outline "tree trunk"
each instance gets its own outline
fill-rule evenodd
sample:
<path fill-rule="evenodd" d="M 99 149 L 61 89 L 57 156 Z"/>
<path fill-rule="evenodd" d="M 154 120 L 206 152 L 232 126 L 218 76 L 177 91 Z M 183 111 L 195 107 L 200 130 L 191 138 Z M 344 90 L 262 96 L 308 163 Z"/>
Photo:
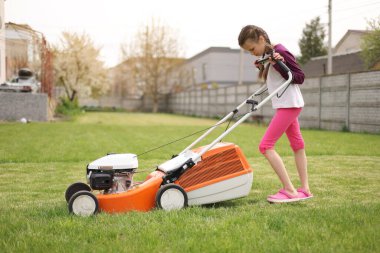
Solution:
<path fill-rule="evenodd" d="M 153 105 L 152 111 L 153 113 L 157 113 L 158 111 L 158 104 L 159 98 L 158 100 L 158 95 L 157 93 L 153 93 L 152 95 Z"/>
<path fill-rule="evenodd" d="M 77 92 L 78 91 L 74 90 L 73 91 L 69 99 L 70 99 L 71 102 L 73 102 L 76 96 Z"/>
<path fill-rule="evenodd" d="M 158 100 L 155 96 L 155 98 L 153 98 L 153 107 L 152 111 L 153 113 L 157 113 L 158 111 Z"/>

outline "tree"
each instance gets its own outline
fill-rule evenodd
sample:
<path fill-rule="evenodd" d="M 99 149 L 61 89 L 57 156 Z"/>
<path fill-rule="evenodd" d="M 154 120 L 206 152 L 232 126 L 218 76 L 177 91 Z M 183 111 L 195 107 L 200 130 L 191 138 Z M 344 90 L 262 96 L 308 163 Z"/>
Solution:
<path fill-rule="evenodd" d="M 75 33 L 63 32 L 60 44 L 53 47 L 54 60 L 55 82 L 58 86 L 63 86 L 67 97 L 70 101 L 74 101 L 79 96 L 86 97 L 84 96 L 97 97 L 105 93 L 108 88 L 107 71 L 102 62 L 99 59 L 100 48 L 96 48 L 88 35 L 86 34 L 79 35 Z"/>
<path fill-rule="evenodd" d="M 195 83 L 194 71 L 194 67 L 192 66 L 186 66 L 186 64 L 178 64 L 180 65 L 176 66 L 170 74 L 169 80 L 170 80 L 169 84 L 171 93 L 176 93 L 181 92 L 185 89 L 190 87 L 194 87 Z"/>
<path fill-rule="evenodd" d="M 316 17 L 309 22 L 303 30 L 301 39 L 299 40 L 299 44 L 301 55 L 298 60 L 301 64 L 305 64 L 308 61 L 313 57 L 322 56 L 327 54 L 327 49 L 324 44 L 324 40 L 326 36 L 325 31 L 323 26 L 320 22 L 320 17 Z"/>
<path fill-rule="evenodd" d="M 367 34 L 363 36 L 361 46 L 362 49 L 361 56 L 364 61 L 366 65 L 369 69 L 380 69 L 380 64 L 376 64 L 380 62 L 380 15 L 377 20 L 375 19 L 369 20 L 368 23 L 370 32 Z"/>
<path fill-rule="evenodd" d="M 163 25 L 157 20 L 152 19 L 151 23 L 142 27 L 137 33 L 134 40 L 129 45 L 127 44 L 123 46 L 123 50 L 128 63 L 130 64 L 130 68 L 133 73 L 134 82 L 142 92 L 142 94 L 152 98 L 153 104 L 152 112 L 157 112 L 158 110 L 159 95 L 169 90 L 168 83 L 169 74 L 172 69 L 185 59 L 179 58 L 180 52 L 179 43 L 176 35 L 171 28 Z"/>

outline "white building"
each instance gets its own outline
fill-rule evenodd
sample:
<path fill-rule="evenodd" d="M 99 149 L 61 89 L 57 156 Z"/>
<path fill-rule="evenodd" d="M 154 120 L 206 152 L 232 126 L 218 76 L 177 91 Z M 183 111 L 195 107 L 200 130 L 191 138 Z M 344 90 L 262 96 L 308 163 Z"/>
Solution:
<path fill-rule="evenodd" d="M 188 59 L 178 67 L 172 71 L 169 86 L 174 87 L 174 91 L 179 91 L 185 89 L 213 88 L 241 84 L 249 84 L 257 81 L 258 71 L 255 67 L 253 63 L 256 58 L 248 53 L 247 52 L 243 52 L 239 49 L 233 49 L 226 47 L 211 47 Z"/>
<path fill-rule="evenodd" d="M 361 41 L 363 36 L 369 33 L 369 31 L 365 30 L 348 30 L 343 37 L 342 37 L 333 50 L 334 55 L 339 55 L 353 53 L 360 51 L 361 51 Z"/>
<path fill-rule="evenodd" d="M 17 71 L 21 68 L 27 67 L 31 69 L 39 75 L 41 68 L 41 39 L 40 34 L 32 29 L 29 25 L 23 24 L 17 24 L 9 22 L 5 24 L 6 53 L 6 78 L 9 79 L 13 77 L 11 76 L 17 75 Z"/>

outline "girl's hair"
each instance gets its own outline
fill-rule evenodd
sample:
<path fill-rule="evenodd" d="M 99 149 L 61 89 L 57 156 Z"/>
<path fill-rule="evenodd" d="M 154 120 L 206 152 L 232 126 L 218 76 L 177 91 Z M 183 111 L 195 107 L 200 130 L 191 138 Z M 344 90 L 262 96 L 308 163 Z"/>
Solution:
<path fill-rule="evenodd" d="M 269 37 L 265 31 L 261 28 L 257 26 L 253 25 L 248 25 L 244 27 L 243 27 L 239 35 L 238 40 L 240 47 L 242 47 L 248 39 L 250 39 L 257 43 L 259 40 L 260 36 L 264 36 L 262 37 L 264 38 L 266 43 L 265 48 L 265 54 L 271 54 L 273 51 L 273 47 L 271 44 Z M 266 67 L 262 66 L 260 68 L 259 74 L 259 78 L 264 79 L 264 81 L 266 81 L 269 69 L 269 65 L 268 63 Z"/>

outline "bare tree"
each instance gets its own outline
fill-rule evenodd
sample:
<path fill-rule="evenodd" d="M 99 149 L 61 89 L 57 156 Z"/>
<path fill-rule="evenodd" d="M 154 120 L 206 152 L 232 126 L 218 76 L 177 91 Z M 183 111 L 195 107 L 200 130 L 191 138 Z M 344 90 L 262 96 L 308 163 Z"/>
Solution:
<path fill-rule="evenodd" d="M 100 51 L 100 48 L 96 48 L 88 35 L 86 34 L 79 35 L 75 33 L 63 32 L 61 42 L 60 44 L 53 47 L 54 58 L 55 82 L 56 84 L 64 87 L 67 98 L 71 101 L 73 101 L 79 96 L 84 96 L 97 97 L 105 93 L 109 87 L 107 79 L 107 71 L 102 62 L 98 59 Z"/>
<path fill-rule="evenodd" d="M 192 66 L 187 66 L 184 64 L 178 64 L 180 65 L 173 67 L 175 68 L 170 71 L 169 81 L 169 85 L 171 88 L 171 92 L 173 93 L 177 93 L 182 91 L 187 88 L 195 86 L 194 85 L 194 70 Z"/>
<path fill-rule="evenodd" d="M 144 95 L 151 97 L 153 102 L 153 113 L 158 111 L 159 94 L 167 92 L 171 89 L 168 84 L 168 80 L 169 74 L 173 67 L 181 63 L 184 59 L 179 57 L 180 53 L 180 49 L 177 34 L 169 27 L 161 24 L 158 20 L 152 19 L 151 23 L 142 27 L 137 33 L 132 43 L 128 45 L 124 45 L 124 51 L 131 70 L 133 74 L 134 82 Z"/>
<path fill-rule="evenodd" d="M 111 87 L 110 95 L 115 97 L 119 97 L 123 99 L 130 95 L 138 95 L 137 88 L 135 83 L 134 72 L 134 63 L 133 59 L 129 59 L 125 61 L 110 69 L 110 79 L 112 83 L 112 89 Z"/>

